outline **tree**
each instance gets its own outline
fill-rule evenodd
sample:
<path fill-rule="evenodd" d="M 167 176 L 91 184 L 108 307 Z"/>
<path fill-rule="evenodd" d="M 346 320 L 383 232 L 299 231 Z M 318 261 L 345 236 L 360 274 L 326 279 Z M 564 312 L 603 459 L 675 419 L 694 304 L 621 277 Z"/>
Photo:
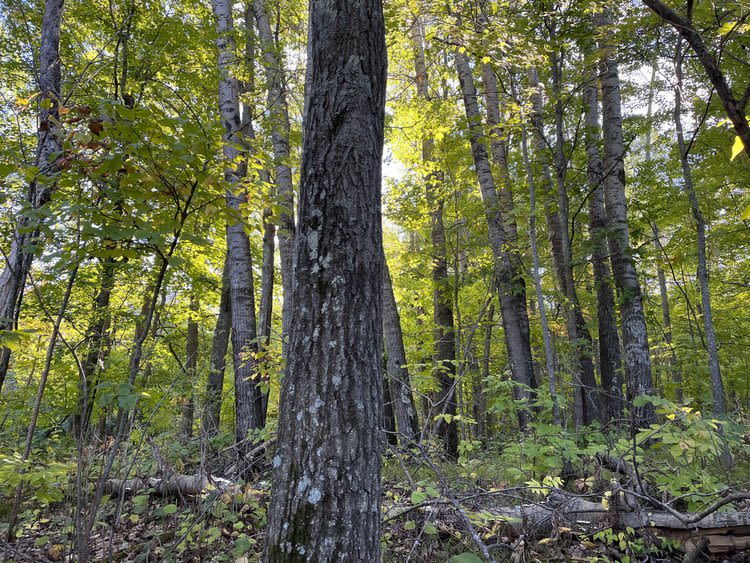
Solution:
<path fill-rule="evenodd" d="M 382 6 L 380 0 L 311 0 L 309 14 L 310 18 L 299 211 L 288 359 L 281 395 L 278 443 L 273 463 L 272 494 L 265 556 L 268 561 L 343 560 L 377 561 L 380 548 L 380 470 L 382 402 L 382 239 L 380 209 L 380 191 L 386 75 L 386 53 Z"/>

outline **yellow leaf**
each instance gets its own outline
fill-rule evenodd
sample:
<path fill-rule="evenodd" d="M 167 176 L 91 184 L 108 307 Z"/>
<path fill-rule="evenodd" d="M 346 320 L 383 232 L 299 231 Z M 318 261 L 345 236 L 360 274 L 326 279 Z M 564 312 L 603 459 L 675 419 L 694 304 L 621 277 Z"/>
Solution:
<path fill-rule="evenodd" d="M 491 59 L 490 58 L 489 56 L 484 56 L 481 61 L 484 64 L 489 63 Z"/>
<path fill-rule="evenodd" d="M 741 220 L 750 220 L 750 205 L 748 205 L 742 213 L 741 216 Z"/>
<path fill-rule="evenodd" d="M 736 135 L 732 148 L 731 160 L 734 160 L 744 149 L 743 143 L 740 137 Z"/>

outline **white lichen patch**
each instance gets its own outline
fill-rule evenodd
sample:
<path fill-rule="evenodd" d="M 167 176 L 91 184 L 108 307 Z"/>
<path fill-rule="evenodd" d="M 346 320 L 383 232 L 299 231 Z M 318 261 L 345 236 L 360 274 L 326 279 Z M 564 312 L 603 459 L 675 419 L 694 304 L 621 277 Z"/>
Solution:
<path fill-rule="evenodd" d="M 298 495 L 302 495 L 309 486 L 311 482 L 308 476 L 304 475 L 303 475 L 302 479 L 298 482 L 296 490 Z"/>
<path fill-rule="evenodd" d="M 319 489 L 315 487 L 313 487 L 308 494 L 308 503 L 313 504 L 313 505 L 318 503 L 319 502 L 321 497 L 321 493 Z"/>
<path fill-rule="evenodd" d="M 276 455 L 273 459 L 273 467 L 276 468 L 280 467 L 281 465 L 281 457 L 278 455 Z"/>

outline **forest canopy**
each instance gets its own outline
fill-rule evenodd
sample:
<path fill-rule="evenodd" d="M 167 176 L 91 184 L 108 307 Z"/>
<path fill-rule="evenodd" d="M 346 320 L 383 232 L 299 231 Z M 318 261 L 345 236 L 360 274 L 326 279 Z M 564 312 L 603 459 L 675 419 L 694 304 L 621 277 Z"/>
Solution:
<path fill-rule="evenodd" d="M 745 560 L 750 552 L 750 109 L 750 2 L 743 0 L 552 1 L 548 0 L 242 0 L 5 0 L 0 6 L 0 528 L 0 554 L 8 561 L 645 561 Z"/>

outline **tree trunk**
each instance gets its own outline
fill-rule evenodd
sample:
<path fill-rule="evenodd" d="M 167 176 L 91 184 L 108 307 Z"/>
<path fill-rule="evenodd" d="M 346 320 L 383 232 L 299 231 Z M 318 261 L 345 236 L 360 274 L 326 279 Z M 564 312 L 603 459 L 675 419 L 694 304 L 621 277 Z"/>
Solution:
<path fill-rule="evenodd" d="M 503 209 L 492 174 L 483 132 L 475 85 L 467 55 L 457 50 L 455 55 L 458 76 L 460 81 L 469 130 L 472 155 L 483 200 L 491 248 L 493 253 L 495 276 L 497 283 L 506 344 L 514 381 L 521 385 L 514 387 L 514 397 L 531 403 L 533 399 L 533 390 L 536 386 L 530 343 L 528 316 L 526 304 L 525 282 L 523 278 L 520 257 L 512 246 L 508 230 L 508 217 L 503 215 Z M 530 412 L 522 408 L 518 414 L 519 425 L 524 428 L 530 419 Z"/>
<path fill-rule="evenodd" d="M 684 188 L 688 196 L 697 233 L 697 256 L 698 260 L 697 275 L 700 289 L 702 310 L 706 341 L 713 402 L 712 412 L 715 417 L 722 417 L 726 414 L 725 395 L 721 374 L 718 352 L 718 346 L 713 322 L 706 248 L 706 223 L 699 204 L 695 190 L 688 155 L 689 150 L 685 142 L 681 118 L 682 108 L 682 91 L 683 85 L 682 64 L 683 58 L 681 38 L 679 39 L 676 56 L 675 67 L 676 76 L 674 117 L 678 147 L 683 175 Z"/>
<path fill-rule="evenodd" d="M 624 407 L 623 398 L 622 364 L 620 349 L 620 341 L 616 318 L 616 307 L 608 258 L 605 201 L 603 182 L 604 174 L 601 152 L 601 131 L 599 113 L 598 91 L 595 77 L 591 77 L 583 88 L 583 95 L 585 110 L 585 141 L 587 157 L 587 178 L 589 189 L 589 235 L 592 251 L 591 260 L 596 291 L 600 376 L 603 395 L 604 410 L 607 418 L 612 421 L 621 419 Z"/>
<path fill-rule="evenodd" d="M 40 92 L 37 98 L 39 106 L 36 155 L 35 163 L 39 171 L 29 185 L 24 206 L 25 210 L 18 216 L 5 266 L 0 276 L 0 331 L 14 330 L 22 299 L 22 292 L 39 240 L 40 226 L 32 222 L 29 212 L 40 208 L 49 202 L 54 186 L 54 177 L 57 171 L 56 161 L 62 149 L 59 124 L 59 105 L 61 98 L 61 63 L 59 53 L 60 31 L 64 0 L 46 0 L 44 15 L 42 20 L 38 84 Z M 0 353 L 0 391 L 5 379 L 10 359 L 10 349 L 3 347 Z"/>
<path fill-rule="evenodd" d="M 541 281 L 536 223 L 536 189 L 533 171 L 529 154 L 526 126 L 522 123 L 522 150 L 524 165 L 526 170 L 530 199 L 529 236 L 532 254 L 532 273 L 535 290 L 537 306 L 540 318 L 545 354 L 545 364 L 550 395 L 553 407 L 553 421 L 556 426 L 563 427 L 563 422 L 560 410 L 556 386 L 555 365 L 555 351 L 550 332 Z M 517 97 L 514 86 L 514 97 Z"/>
<path fill-rule="evenodd" d="M 291 311 L 295 227 L 294 214 L 294 193 L 292 174 L 290 167 L 290 145 L 289 140 L 290 128 L 286 88 L 286 79 L 282 47 L 277 45 L 269 22 L 265 0 L 254 0 L 253 5 L 265 67 L 268 92 L 268 104 L 271 123 L 271 137 L 274 153 L 274 160 L 276 172 L 276 183 L 280 200 L 279 228 L 278 232 L 280 252 L 283 302 L 282 309 L 282 336 L 286 342 Z M 286 349 L 286 344 L 282 343 L 282 347 Z"/>
<path fill-rule="evenodd" d="M 187 323 L 185 372 L 186 382 L 187 396 L 183 398 L 183 406 L 182 433 L 185 438 L 192 438 L 195 406 L 195 387 L 197 376 L 197 358 L 199 342 L 199 327 L 197 316 L 199 308 L 197 299 L 193 293 L 190 299 L 190 316 Z"/>
<path fill-rule="evenodd" d="M 381 0 L 311 0 L 302 157 L 300 201 L 287 367 L 281 395 L 278 443 L 275 457 L 265 559 L 269 561 L 378 561 L 380 557 L 380 474 L 382 398 L 382 306 L 383 262 L 380 189 L 385 107 L 386 51 Z"/>
<path fill-rule="evenodd" d="M 206 391 L 203 421 L 203 431 L 208 437 L 216 435 L 220 427 L 220 417 L 227 351 L 231 326 L 231 290 L 229 278 L 229 266 L 227 257 L 224 264 L 222 276 L 220 304 L 216 323 L 213 335 L 209 372 Z"/>
<path fill-rule="evenodd" d="M 224 157 L 228 164 L 225 170 L 225 178 L 229 185 L 226 192 L 226 200 L 233 216 L 227 226 L 227 256 L 229 269 L 233 360 L 235 377 L 235 425 L 238 459 L 242 460 L 251 446 L 247 439 L 249 431 L 263 427 L 262 395 L 255 379 L 255 362 L 253 354 L 257 349 L 257 342 L 251 249 L 240 208 L 246 197 L 244 190 L 235 193 L 236 187 L 246 174 L 247 166 L 241 156 L 237 145 L 241 140 L 238 135 L 241 125 L 239 105 L 238 82 L 232 75 L 236 63 L 231 4 L 228 0 L 213 0 L 213 9 L 217 24 L 218 65 L 219 69 L 219 107 L 224 133 Z"/>
<path fill-rule="evenodd" d="M 455 395 L 456 355 L 454 321 L 450 283 L 448 275 L 445 228 L 443 222 L 443 212 L 444 200 L 440 193 L 438 182 L 442 176 L 439 172 L 429 172 L 424 179 L 430 219 L 433 302 L 434 342 L 433 358 L 434 364 L 434 377 L 438 384 L 439 390 L 431 412 L 427 415 L 431 420 L 446 414 L 450 419 L 448 423 L 443 417 L 436 420 L 435 431 L 441 437 L 447 455 L 451 458 L 457 458 L 458 448 L 457 424 L 453 419 L 456 414 L 457 407 Z M 424 53 L 424 40 L 421 20 L 418 16 L 412 24 L 411 31 L 413 45 L 417 92 L 419 97 L 429 102 L 429 84 Z M 423 138 L 422 143 L 422 156 L 423 162 L 434 166 L 433 150 L 435 141 L 431 138 Z"/>
<path fill-rule="evenodd" d="M 398 431 L 401 439 L 406 441 L 406 445 L 418 442 L 420 435 L 419 423 L 411 387 L 409 370 L 405 367 L 407 363 L 399 315 L 388 267 L 384 260 L 383 303 L 383 328 L 385 348 L 387 353 L 387 369 L 392 401 L 394 405 L 395 417 L 398 424 Z"/>
<path fill-rule="evenodd" d="M 640 287 L 629 241 L 627 206 L 625 191 L 624 147 L 622 126 L 620 83 L 617 58 L 605 34 L 600 42 L 601 56 L 600 60 L 603 119 L 604 170 L 605 174 L 604 184 L 608 239 L 612 269 L 620 303 L 625 373 L 631 399 L 643 395 L 653 394 L 651 367 L 647 331 Z M 654 410 L 650 403 L 634 409 L 636 425 L 646 425 L 653 418 Z M 604 27 L 610 23 L 606 16 L 598 14 L 597 27 Z"/>

